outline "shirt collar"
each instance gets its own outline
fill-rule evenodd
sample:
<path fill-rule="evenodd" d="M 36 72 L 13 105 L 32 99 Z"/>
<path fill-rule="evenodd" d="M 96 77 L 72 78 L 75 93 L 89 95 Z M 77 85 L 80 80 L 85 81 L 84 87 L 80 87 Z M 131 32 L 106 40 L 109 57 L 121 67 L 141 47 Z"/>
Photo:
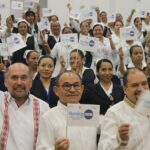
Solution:
<path fill-rule="evenodd" d="M 133 108 L 135 107 L 135 104 L 132 102 L 125 96 L 124 101 L 126 104 Z"/>
<path fill-rule="evenodd" d="M 13 101 L 15 102 L 15 99 L 11 96 L 9 92 L 5 92 L 5 95 L 9 96 L 8 97 L 7 99 L 9 104 L 10 103 Z M 27 99 L 23 105 L 28 105 L 29 104 L 31 100 L 31 96 L 29 95 Z"/>

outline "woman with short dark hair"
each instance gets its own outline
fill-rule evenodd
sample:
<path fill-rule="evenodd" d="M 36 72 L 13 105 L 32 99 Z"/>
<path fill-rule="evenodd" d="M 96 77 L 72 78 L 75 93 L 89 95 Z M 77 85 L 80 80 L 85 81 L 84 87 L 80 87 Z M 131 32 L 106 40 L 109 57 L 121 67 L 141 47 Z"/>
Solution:
<path fill-rule="evenodd" d="M 87 91 L 85 95 L 86 95 L 84 100 L 83 103 L 90 104 L 95 104 L 100 105 L 100 114 L 105 114 L 108 108 L 113 105 L 122 100 L 123 100 L 124 96 L 124 93 L 122 87 L 121 87 L 119 79 L 118 80 L 117 76 L 113 75 L 113 66 L 111 61 L 107 59 L 102 59 L 98 61 L 96 67 L 96 73 L 99 80 L 98 83 L 93 86 L 90 87 L 88 91 Z"/>

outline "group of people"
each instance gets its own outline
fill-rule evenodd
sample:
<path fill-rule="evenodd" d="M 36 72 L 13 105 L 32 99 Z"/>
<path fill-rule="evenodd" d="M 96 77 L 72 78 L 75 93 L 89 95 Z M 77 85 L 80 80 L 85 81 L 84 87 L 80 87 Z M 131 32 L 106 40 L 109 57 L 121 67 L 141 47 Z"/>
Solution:
<path fill-rule="evenodd" d="M 26 12 L 21 20 L 17 23 L 17 27 L 14 26 L 14 16 L 12 15 L 6 19 L 6 26 L 2 26 L 5 30 L 5 36 L 0 38 L 0 43 L 7 43 L 7 38 L 15 34 L 19 35 L 27 46 L 16 51 L 10 56 L 0 56 L 0 95 L 1 99 L 0 104 L 0 150 L 54 150 L 124 150 L 149 150 L 150 145 L 148 141 L 150 128 L 149 117 L 136 112 L 135 107 L 139 99 L 140 94 L 149 89 L 150 81 L 150 46 L 149 42 L 150 38 L 149 31 L 150 13 L 147 13 L 147 18 L 135 17 L 132 25 L 132 20 L 135 12 L 133 9 L 125 23 L 121 14 L 116 14 L 116 21 L 112 23 L 107 22 L 107 12 L 95 8 L 97 15 L 97 24 L 88 19 L 81 22 L 74 19 L 70 18 L 70 24 L 66 25 L 62 28 L 58 16 L 54 15 L 47 18 L 50 24 L 49 29 L 40 30 L 40 23 L 41 19 L 38 6 L 37 13 L 30 10 Z M 99 125 L 95 127 L 67 127 L 67 103 L 79 104 L 77 103 L 100 105 L 99 120 L 97 120 Z M 79 49 L 77 45 L 65 45 L 61 40 L 61 34 L 69 34 L 77 33 L 79 39 L 81 35 L 98 38 L 99 44 L 98 49 L 89 52 L 83 49 Z M 131 26 L 134 28 L 137 35 L 137 40 L 130 40 L 122 41 L 120 34 L 120 28 L 124 26 Z M 67 8 L 71 11 L 72 7 L 68 3 Z"/>

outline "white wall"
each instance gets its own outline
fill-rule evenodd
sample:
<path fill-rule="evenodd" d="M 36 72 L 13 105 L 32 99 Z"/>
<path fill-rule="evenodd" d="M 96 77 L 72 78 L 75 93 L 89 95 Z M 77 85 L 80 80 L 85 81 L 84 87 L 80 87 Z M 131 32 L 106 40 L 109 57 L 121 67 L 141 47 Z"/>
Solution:
<path fill-rule="evenodd" d="M 128 16 L 132 8 L 135 8 L 135 4 L 137 0 L 70 0 L 70 1 L 72 4 L 74 9 L 77 10 L 79 9 L 81 5 L 88 6 L 100 6 L 98 7 L 102 10 L 106 10 L 108 12 L 116 11 L 122 13 L 125 19 Z M 60 19 L 63 23 L 68 21 L 68 14 L 66 6 L 69 0 L 40 0 L 40 2 L 42 6 L 46 6 L 48 2 L 48 7 L 54 10 L 56 14 L 57 15 L 58 15 Z M 2 14 L 3 22 L 5 22 L 5 18 L 10 15 L 10 3 L 12 0 L 0 0 L 0 6 L 2 2 L 3 3 L 5 4 L 5 9 L 1 9 L 0 7 L 0 14 Z M 141 0 L 142 2 L 142 3 L 141 7 L 146 10 L 150 11 L 150 1 L 148 0 Z M 15 1 L 17 1 L 17 0 L 13 0 Z M 21 0 L 18 0 L 19 1 Z"/>
<path fill-rule="evenodd" d="M 81 5 L 88 6 L 97 6 L 101 9 L 99 10 L 104 10 L 108 12 L 108 13 L 114 11 L 119 12 L 123 14 L 124 18 L 128 18 L 127 17 L 130 13 L 131 9 L 135 8 L 136 6 L 136 1 L 138 0 L 70 0 L 71 4 L 72 2 L 73 8 L 75 10 L 79 9 Z M 69 1 L 69 0 L 48 0 L 48 7 L 52 9 L 56 12 L 56 15 L 60 16 L 60 20 L 64 22 L 68 21 L 67 20 L 67 10 L 66 6 Z M 141 8 L 146 9 L 144 10 L 150 11 L 150 1 L 148 0 L 141 0 L 142 2 Z"/>

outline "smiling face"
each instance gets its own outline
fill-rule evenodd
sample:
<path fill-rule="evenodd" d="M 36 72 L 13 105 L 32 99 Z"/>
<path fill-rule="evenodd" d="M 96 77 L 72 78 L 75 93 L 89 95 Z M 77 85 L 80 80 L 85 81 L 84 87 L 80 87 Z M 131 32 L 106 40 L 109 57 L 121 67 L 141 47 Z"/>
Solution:
<path fill-rule="evenodd" d="M 40 74 L 40 78 L 47 79 L 51 78 L 52 74 L 54 70 L 54 63 L 52 59 L 50 58 L 42 58 L 39 63 L 38 68 L 38 73 Z"/>
<path fill-rule="evenodd" d="M 29 55 L 26 61 L 29 67 L 36 70 L 38 65 L 39 54 L 35 51 L 32 51 Z"/>
<path fill-rule="evenodd" d="M 70 57 L 70 65 L 72 69 L 81 68 L 83 65 L 83 61 L 85 60 L 83 60 L 78 52 L 71 52 Z"/>
<path fill-rule="evenodd" d="M 113 71 L 113 69 L 112 64 L 111 64 L 108 62 L 102 62 L 98 71 L 97 70 L 97 75 L 98 77 L 101 82 L 106 82 L 107 83 L 111 82 Z"/>
<path fill-rule="evenodd" d="M 88 35 L 89 28 L 90 28 L 88 23 L 89 22 L 86 21 L 82 22 L 81 26 L 80 30 L 81 28 L 80 32 L 84 35 Z"/>
<path fill-rule="evenodd" d="M 83 90 L 83 86 L 81 82 L 81 80 L 77 75 L 77 74 L 70 72 L 66 72 L 62 74 L 59 79 L 58 84 L 56 87 L 54 87 L 55 94 L 59 97 L 60 101 L 65 105 L 67 105 L 67 103 L 77 103 L 79 102 L 82 95 Z M 68 88 L 69 86 L 70 88 Z M 71 87 L 70 86 L 71 84 Z"/>
<path fill-rule="evenodd" d="M 99 25 L 98 25 L 94 27 L 93 30 L 93 36 L 97 38 L 101 38 L 99 37 L 103 36 L 103 28 Z"/>
<path fill-rule="evenodd" d="M 27 33 L 28 27 L 27 23 L 23 22 L 21 22 L 20 24 L 19 22 L 18 29 L 19 33 L 22 35 L 26 35 Z"/>
<path fill-rule="evenodd" d="M 118 21 L 116 21 L 114 25 L 114 31 L 116 31 L 116 32 L 120 31 L 120 28 L 124 26 L 123 25 L 122 22 Z"/>
<path fill-rule="evenodd" d="M 127 77 L 127 84 L 128 85 L 124 86 L 124 91 L 129 100 L 133 103 L 136 104 L 137 101 L 139 96 L 144 90 L 148 90 L 149 89 L 148 86 L 147 78 L 145 74 L 141 71 L 135 71 L 130 73 L 129 73 Z"/>
<path fill-rule="evenodd" d="M 5 78 L 5 86 L 7 87 L 8 91 L 15 100 L 26 100 L 28 96 L 29 91 L 32 85 L 32 79 L 29 74 L 29 70 L 28 67 L 22 64 L 16 63 L 9 67 L 7 74 Z"/>

